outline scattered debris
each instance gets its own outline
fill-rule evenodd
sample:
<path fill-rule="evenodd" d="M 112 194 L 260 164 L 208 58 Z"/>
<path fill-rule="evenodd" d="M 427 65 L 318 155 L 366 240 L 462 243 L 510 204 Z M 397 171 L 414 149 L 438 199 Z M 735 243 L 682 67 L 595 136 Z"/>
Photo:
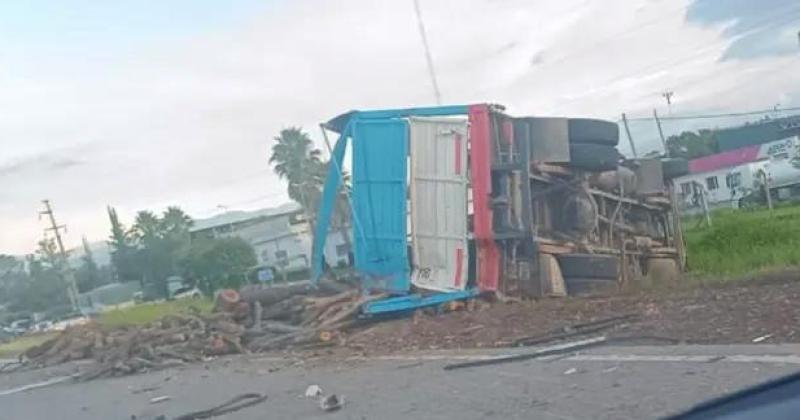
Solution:
<path fill-rule="evenodd" d="M 151 398 L 150 401 L 151 404 L 157 404 L 159 403 L 168 401 L 172 399 L 172 397 L 167 395 L 163 395 L 165 396 L 160 396 Z"/>
<path fill-rule="evenodd" d="M 52 339 L 25 352 L 22 357 L 30 366 L 50 366 L 73 360 L 92 359 L 97 363 L 81 375 L 80 380 L 88 380 L 100 377 L 116 376 L 177 366 L 190 362 L 201 361 L 205 356 L 247 352 L 242 344 L 243 327 L 232 320 L 230 314 L 222 312 L 206 316 L 194 315 L 171 315 L 142 327 L 106 328 L 96 324 L 89 324 L 68 329 Z"/>
<path fill-rule="evenodd" d="M 344 396 L 337 396 L 335 393 L 320 399 L 320 407 L 323 411 L 327 411 L 327 412 L 339 410 L 343 407 L 345 401 Z"/>
<path fill-rule="evenodd" d="M 152 386 L 147 386 L 131 390 L 132 395 L 133 394 L 139 394 L 154 391 L 159 389 L 162 387 L 155 385 Z"/>
<path fill-rule="evenodd" d="M 395 368 L 399 369 L 405 369 L 417 367 L 421 366 L 425 363 L 421 361 L 416 362 L 407 364 L 400 365 Z"/>
<path fill-rule="evenodd" d="M 470 367 L 474 367 L 527 360 L 577 351 L 583 349 L 604 344 L 607 340 L 606 336 L 602 336 L 584 340 L 572 342 L 541 349 L 535 352 L 512 355 L 480 360 L 451 364 L 443 366 L 445 370 L 451 370 Z"/>
<path fill-rule="evenodd" d="M 611 343 L 646 345 L 695 344 L 731 344 L 750 343 L 754 337 L 769 333 L 774 335 L 761 343 L 784 342 L 797 343 L 800 339 L 796 320 L 800 318 L 800 283 L 797 271 L 789 271 L 779 278 L 756 278 L 746 282 L 706 283 L 698 287 L 690 285 L 675 289 L 650 291 L 587 299 L 545 299 L 506 305 L 475 299 L 476 310 L 421 317 L 414 323 L 409 319 L 387 320 L 349 334 L 344 344 L 349 350 L 371 355 L 395 354 L 437 346 L 440 350 L 513 346 L 515 340 L 558 333 L 587 321 L 600 320 L 633 313 L 641 315 L 596 333 L 606 336 Z M 477 324 L 485 326 L 468 334 L 457 333 Z M 593 335 L 580 335 L 561 339 L 565 341 L 579 340 Z M 683 308 L 693 304 L 697 309 L 687 312 Z M 747 323 L 742 323 L 742 314 L 746 314 Z M 551 345 L 559 341 L 553 341 L 542 345 Z M 647 308 L 658 308 L 649 313 Z"/>
<path fill-rule="evenodd" d="M 578 336 L 596 333 L 605 330 L 613 328 L 630 321 L 634 321 L 639 318 L 637 314 L 626 314 L 626 315 L 610 317 L 583 323 L 575 324 L 557 329 L 544 334 L 519 338 L 513 341 L 514 346 L 530 346 L 544 344 L 549 342 L 561 340 Z"/>
<path fill-rule="evenodd" d="M 212 418 L 240 410 L 244 408 L 256 405 L 266 401 L 268 397 L 266 394 L 250 393 L 246 393 L 233 398 L 230 400 L 224 403 L 209 409 L 189 413 L 175 417 L 173 420 L 198 420 Z"/>
<path fill-rule="evenodd" d="M 311 385 L 306 389 L 305 393 L 305 397 L 308 398 L 314 398 L 322 395 L 324 393 L 323 392 L 320 386 L 316 385 Z"/>

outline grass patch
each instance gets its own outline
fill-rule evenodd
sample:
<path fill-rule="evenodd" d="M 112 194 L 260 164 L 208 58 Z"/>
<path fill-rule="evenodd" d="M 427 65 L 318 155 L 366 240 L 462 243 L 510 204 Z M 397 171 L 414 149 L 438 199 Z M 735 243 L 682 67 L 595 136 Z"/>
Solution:
<path fill-rule="evenodd" d="M 214 303 L 209 299 L 203 298 L 197 299 L 182 299 L 171 301 L 152 302 L 144 303 L 120 309 L 112 310 L 101 314 L 96 320 L 99 324 L 111 327 L 143 325 L 159 319 L 167 315 L 192 313 L 198 310 L 202 313 L 210 313 Z"/>
<path fill-rule="evenodd" d="M 47 332 L 45 333 L 33 334 L 19 337 L 0 345 L 0 358 L 15 358 L 20 354 L 30 348 L 43 343 L 59 334 L 58 332 Z"/>
<path fill-rule="evenodd" d="M 693 220 L 687 220 L 684 226 L 690 272 L 695 276 L 702 277 L 718 276 L 733 277 L 768 269 L 800 266 L 800 206 L 778 208 L 773 210 L 740 211 L 729 209 L 716 210 L 712 215 L 712 228 Z"/>

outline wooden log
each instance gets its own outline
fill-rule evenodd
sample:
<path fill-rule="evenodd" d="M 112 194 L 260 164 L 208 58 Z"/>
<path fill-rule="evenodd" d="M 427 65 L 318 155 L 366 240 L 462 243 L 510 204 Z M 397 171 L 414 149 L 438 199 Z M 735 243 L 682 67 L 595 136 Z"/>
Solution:
<path fill-rule="evenodd" d="M 215 309 L 221 311 L 230 312 L 234 311 L 241 299 L 240 293 L 235 290 L 231 289 L 225 289 L 218 293 L 215 304 Z"/>
<path fill-rule="evenodd" d="M 263 308 L 259 300 L 252 303 L 253 310 L 252 313 L 253 323 L 250 330 L 261 332 L 262 330 L 262 322 Z"/>
<path fill-rule="evenodd" d="M 263 331 L 281 334 L 299 332 L 305 329 L 303 327 L 277 322 L 264 322 L 261 327 Z"/>
<path fill-rule="evenodd" d="M 289 284 L 269 287 L 260 285 L 248 285 L 241 288 L 240 293 L 243 301 L 250 302 L 257 300 L 261 302 L 265 307 L 284 300 L 290 297 L 298 295 L 313 296 L 327 296 L 346 292 L 352 288 L 348 284 L 330 281 L 322 281 L 318 284 L 314 284 L 308 281 L 302 281 Z"/>
<path fill-rule="evenodd" d="M 310 282 L 299 282 L 291 284 L 271 287 L 267 287 L 258 285 L 248 285 L 239 290 L 243 300 L 247 302 L 259 301 L 266 307 L 282 301 L 296 295 L 306 295 L 310 293 Z"/>

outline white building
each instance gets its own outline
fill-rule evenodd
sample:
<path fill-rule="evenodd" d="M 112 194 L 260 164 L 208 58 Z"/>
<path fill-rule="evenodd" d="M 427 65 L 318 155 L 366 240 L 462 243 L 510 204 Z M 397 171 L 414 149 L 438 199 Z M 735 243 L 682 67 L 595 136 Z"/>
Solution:
<path fill-rule="evenodd" d="M 785 198 L 795 195 L 793 190 L 800 184 L 800 140 L 797 136 L 776 141 L 728 151 L 691 160 L 689 164 L 690 174 L 677 178 L 674 183 L 678 198 L 688 210 L 701 206 L 697 195 L 701 193 L 706 195 L 709 205 L 713 207 L 738 206 L 738 200 L 761 183 L 761 170 L 766 176 L 771 189 L 778 190 L 778 197 Z"/>
<path fill-rule="evenodd" d="M 294 202 L 277 208 L 260 210 L 247 212 L 243 211 L 229 212 L 207 219 L 197 220 L 191 230 L 192 237 L 240 237 L 252 245 L 258 260 L 258 269 L 272 268 L 275 272 L 294 273 L 310 270 L 311 264 L 311 246 L 313 234 L 301 208 Z M 332 266 L 340 266 L 348 264 L 349 249 L 345 240 L 339 231 L 331 231 L 328 236 L 326 247 L 324 252 L 326 261 Z"/>

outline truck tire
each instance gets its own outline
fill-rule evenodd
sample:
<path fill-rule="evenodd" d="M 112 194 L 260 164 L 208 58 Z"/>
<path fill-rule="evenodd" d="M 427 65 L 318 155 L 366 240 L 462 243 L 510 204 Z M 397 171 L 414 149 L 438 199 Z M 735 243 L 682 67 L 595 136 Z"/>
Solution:
<path fill-rule="evenodd" d="M 662 165 L 663 179 L 671 179 L 679 177 L 685 175 L 689 173 L 689 164 L 687 160 L 682 158 L 666 158 L 661 160 Z"/>
<path fill-rule="evenodd" d="M 619 258 L 613 255 L 597 254 L 563 254 L 557 256 L 563 277 L 606 279 L 617 280 L 619 276 Z"/>
<path fill-rule="evenodd" d="M 619 158 L 619 154 L 616 148 L 611 146 L 587 143 L 570 144 L 570 166 L 577 168 L 598 172 L 607 171 L 616 169 Z"/>
<path fill-rule="evenodd" d="M 579 118 L 570 118 L 568 121 L 568 133 L 570 143 L 581 144 L 595 144 L 616 147 L 619 140 L 619 128 L 617 124 L 613 122 L 595 119 Z"/>
<path fill-rule="evenodd" d="M 564 277 L 565 285 L 569 296 L 607 296 L 616 294 L 619 291 L 618 282 L 614 279 L 583 278 L 577 277 Z"/>

